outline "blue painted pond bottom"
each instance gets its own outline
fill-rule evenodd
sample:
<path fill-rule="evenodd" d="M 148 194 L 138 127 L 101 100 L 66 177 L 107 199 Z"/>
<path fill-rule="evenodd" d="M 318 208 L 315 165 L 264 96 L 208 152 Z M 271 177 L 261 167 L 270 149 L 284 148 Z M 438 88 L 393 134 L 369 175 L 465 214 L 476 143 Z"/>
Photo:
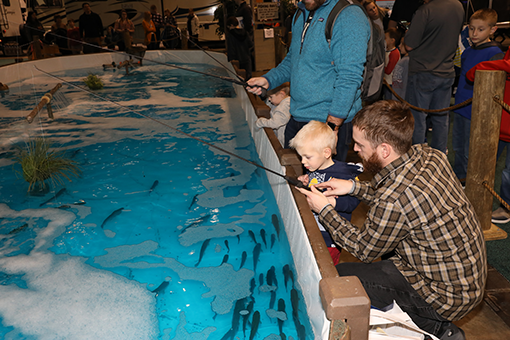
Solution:
<path fill-rule="evenodd" d="M 58 81 L 24 65 L 22 71 L 17 64 L 1 72 L 19 79 L 2 98 L 0 180 L 0 334 L 7 339 L 322 339 L 328 326 L 323 316 L 307 316 L 323 314 L 318 297 L 318 272 L 297 214 L 289 199 L 288 186 L 277 177 L 139 115 L 135 111 L 277 171 L 281 171 L 261 133 L 252 129 L 254 117 L 243 89 L 227 82 L 148 62 L 127 74 L 123 71 L 94 66 L 123 60 L 122 56 L 103 54 L 95 56 L 80 56 L 36 62 L 40 68 L 66 80 L 52 102 L 56 120 L 49 120 L 43 110 L 30 126 L 23 119 L 37 103 Z M 28 184 L 20 177 L 21 166 L 12 161 L 12 155 L 34 138 L 42 138 L 76 162 L 83 174 L 69 182 L 47 181 L 49 192 L 40 196 L 27 195 Z M 148 52 L 146 57 L 181 65 L 209 73 L 228 76 L 225 69 L 196 52 Z M 97 75 L 104 81 L 104 88 L 94 93 L 108 100 L 101 100 L 71 85 L 83 86 L 82 80 L 89 72 Z M 77 69 L 61 66 L 67 62 L 85 67 Z M 131 108 L 126 110 L 113 103 Z"/>

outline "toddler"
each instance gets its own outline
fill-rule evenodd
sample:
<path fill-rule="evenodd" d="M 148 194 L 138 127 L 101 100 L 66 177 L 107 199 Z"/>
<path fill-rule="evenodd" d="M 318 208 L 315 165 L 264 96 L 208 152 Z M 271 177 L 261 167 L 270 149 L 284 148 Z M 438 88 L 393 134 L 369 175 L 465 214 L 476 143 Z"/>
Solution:
<path fill-rule="evenodd" d="M 271 109 L 270 113 L 271 117 L 270 119 L 264 118 L 259 118 L 256 122 L 256 127 L 259 128 L 268 127 L 273 129 L 282 146 L 284 145 L 285 135 L 284 137 L 285 128 L 291 116 L 290 111 L 290 98 L 289 94 L 290 90 L 288 83 L 285 83 L 267 92 L 268 96 L 266 103 Z"/>
<path fill-rule="evenodd" d="M 309 187 L 319 183 L 328 182 L 331 178 L 346 179 L 355 179 L 363 170 L 361 166 L 334 160 L 332 157 L 336 149 L 337 133 L 330 128 L 326 123 L 315 121 L 311 121 L 303 127 L 288 144 L 298 152 L 302 159 L 302 163 L 307 170 L 307 174 L 298 178 L 303 184 Z M 335 197 L 327 197 L 330 203 L 341 216 L 350 221 L 352 212 L 357 206 L 359 202 L 357 198 L 349 195 Z M 329 233 L 317 220 L 320 229 L 332 258 L 335 265 L 338 264 L 340 252 L 336 247 Z"/>

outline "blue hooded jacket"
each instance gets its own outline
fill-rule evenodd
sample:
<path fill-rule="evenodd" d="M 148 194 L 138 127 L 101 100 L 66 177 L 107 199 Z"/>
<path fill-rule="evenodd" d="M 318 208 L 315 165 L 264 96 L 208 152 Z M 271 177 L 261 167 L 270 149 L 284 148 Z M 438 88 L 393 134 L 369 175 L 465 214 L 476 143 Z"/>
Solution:
<path fill-rule="evenodd" d="M 369 20 L 362 9 L 357 6 L 348 6 L 339 15 L 333 27 L 330 47 L 325 36 L 325 26 L 329 14 L 338 0 L 326 0 L 323 5 L 316 10 L 302 43 L 302 36 L 304 25 L 309 14 L 301 1 L 298 5 L 298 11 L 302 11 L 297 20 L 293 20 L 292 33 L 292 40 L 289 52 L 283 61 L 276 67 L 263 76 L 269 81 L 269 89 L 274 88 L 285 82 L 290 81 L 290 94 L 291 98 L 290 113 L 296 121 L 305 122 L 313 120 L 325 122 L 329 114 L 335 117 L 342 118 L 347 122 L 351 121 L 356 113 L 361 109 L 361 84 L 370 32 Z"/>

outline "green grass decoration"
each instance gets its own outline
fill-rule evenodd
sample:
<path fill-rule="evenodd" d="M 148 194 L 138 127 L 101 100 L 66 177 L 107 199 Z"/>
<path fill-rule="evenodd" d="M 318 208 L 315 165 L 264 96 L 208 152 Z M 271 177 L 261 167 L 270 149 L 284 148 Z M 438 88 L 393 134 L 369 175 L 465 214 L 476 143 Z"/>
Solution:
<path fill-rule="evenodd" d="M 102 89 L 104 85 L 102 81 L 101 81 L 99 77 L 91 73 L 89 73 L 88 77 L 83 79 L 83 80 L 88 87 L 92 90 L 97 90 Z"/>
<path fill-rule="evenodd" d="M 46 186 L 45 180 L 50 179 L 61 185 L 64 184 L 64 178 L 71 182 L 71 177 L 77 177 L 81 174 L 81 170 L 77 167 L 77 162 L 68 158 L 64 157 L 65 152 L 49 150 L 52 144 L 42 138 L 37 138 L 29 141 L 25 149 L 20 147 L 17 154 L 14 158 L 22 166 L 22 171 L 17 171 L 29 184 L 28 192 L 29 191 L 39 185 L 43 190 Z"/>

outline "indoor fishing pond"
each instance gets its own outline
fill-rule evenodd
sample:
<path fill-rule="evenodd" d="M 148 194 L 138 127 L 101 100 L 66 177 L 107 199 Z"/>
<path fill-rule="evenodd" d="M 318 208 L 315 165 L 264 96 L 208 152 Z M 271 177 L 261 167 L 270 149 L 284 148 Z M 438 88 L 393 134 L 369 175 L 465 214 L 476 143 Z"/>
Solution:
<path fill-rule="evenodd" d="M 45 73 L 31 67 L 31 75 L 9 85 L 9 91 L 0 95 L 0 339 L 148 339 L 209 340 L 244 339 L 315 339 L 283 221 L 266 173 L 263 169 L 205 144 L 201 140 L 256 163 L 261 164 L 236 88 L 231 82 L 143 60 L 143 64 L 128 69 L 90 67 Z M 44 143 L 77 166 L 76 174 L 45 180 L 45 186 L 29 184 L 24 178 L 19 156 L 36 143 Z M 30 125 L 25 118 L 57 83 L 63 84 L 50 101 L 55 119 L 49 119 L 45 106 Z M 213 62 L 209 64 L 179 64 L 183 67 L 233 78 L 224 67 Z M 89 90 L 83 81 L 90 73 L 98 76 L 105 86 L 99 90 Z"/>

